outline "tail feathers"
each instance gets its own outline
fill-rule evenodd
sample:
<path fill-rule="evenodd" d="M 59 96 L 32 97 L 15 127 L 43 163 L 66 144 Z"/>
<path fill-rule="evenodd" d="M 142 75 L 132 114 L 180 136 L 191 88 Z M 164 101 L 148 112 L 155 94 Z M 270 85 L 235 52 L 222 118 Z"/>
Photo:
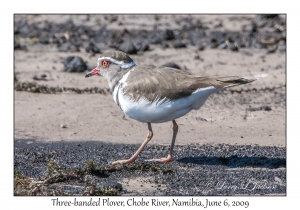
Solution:
<path fill-rule="evenodd" d="M 221 82 L 222 86 L 225 87 L 229 87 L 245 84 L 255 81 L 257 79 L 249 79 L 236 76 L 231 76 L 229 77 L 221 77 L 217 78 L 217 81 Z"/>

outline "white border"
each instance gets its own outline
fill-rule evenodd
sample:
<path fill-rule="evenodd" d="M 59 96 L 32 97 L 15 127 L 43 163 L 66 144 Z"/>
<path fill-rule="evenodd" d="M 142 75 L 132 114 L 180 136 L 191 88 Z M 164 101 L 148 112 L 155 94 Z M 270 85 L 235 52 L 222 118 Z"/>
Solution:
<path fill-rule="evenodd" d="M 2 46 L 1 73 L 2 79 L 0 89 L 3 97 L 1 101 L 1 144 L 0 148 L 1 160 L 1 204 L 1 208 L 5 209 L 17 207 L 35 209 L 48 209 L 53 208 L 50 204 L 50 197 L 43 198 L 29 197 L 14 197 L 13 192 L 13 78 L 13 14 L 16 13 L 123 13 L 149 13 L 153 14 L 160 13 L 231 13 L 287 13 L 287 87 L 288 93 L 287 110 L 287 162 L 287 197 L 223 197 L 204 197 L 204 199 L 209 198 L 217 200 L 232 199 L 242 200 L 246 199 L 250 201 L 252 205 L 247 209 L 280 209 L 299 206 L 299 200 L 298 196 L 300 187 L 297 178 L 299 178 L 299 156 L 299 126 L 300 106 L 298 81 L 300 77 L 299 72 L 299 14 L 297 1 L 292 1 L 286 2 L 270 0 L 264 1 L 253 0 L 244 2 L 239 0 L 229 1 L 224 1 L 220 0 L 216 1 L 162 1 L 154 0 L 148 1 L 146 6 L 144 1 L 125 1 L 115 0 L 112 4 L 107 1 L 83 1 L 75 2 L 54 0 L 49 2 L 28 0 L 24 1 L 17 0 L 9 2 L 2 7 L 1 16 L 1 40 Z M 118 197 L 118 200 L 126 200 L 129 198 Z M 175 197 L 167 197 L 164 199 L 171 199 Z M 74 198 L 64 198 L 67 200 Z"/>

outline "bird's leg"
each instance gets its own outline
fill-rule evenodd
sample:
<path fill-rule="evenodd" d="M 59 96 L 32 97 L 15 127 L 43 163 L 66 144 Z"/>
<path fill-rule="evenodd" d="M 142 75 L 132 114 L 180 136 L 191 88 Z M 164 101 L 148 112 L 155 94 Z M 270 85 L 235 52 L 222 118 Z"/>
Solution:
<path fill-rule="evenodd" d="M 118 160 L 113 162 L 112 164 L 121 164 L 134 162 L 137 157 L 146 145 L 152 138 L 153 137 L 153 133 L 151 125 L 151 123 L 148 123 L 148 134 L 145 141 L 143 143 L 131 158 L 123 160 Z"/>
<path fill-rule="evenodd" d="M 165 162 L 170 162 L 172 158 L 173 150 L 176 138 L 178 131 L 178 126 L 175 120 L 172 120 L 173 126 L 173 135 L 170 149 L 170 153 L 168 154 L 167 158 L 154 159 L 148 160 L 150 161 Z"/>

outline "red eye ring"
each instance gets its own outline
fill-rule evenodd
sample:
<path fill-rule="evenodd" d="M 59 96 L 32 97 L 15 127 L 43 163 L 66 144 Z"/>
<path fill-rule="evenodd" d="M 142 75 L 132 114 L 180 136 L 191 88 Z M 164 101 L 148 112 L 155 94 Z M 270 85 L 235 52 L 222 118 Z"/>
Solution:
<path fill-rule="evenodd" d="M 103 68 L 107 68 L 110 64 L 110 61 L 105 59 L 101 61 L 101 64 Z"/>

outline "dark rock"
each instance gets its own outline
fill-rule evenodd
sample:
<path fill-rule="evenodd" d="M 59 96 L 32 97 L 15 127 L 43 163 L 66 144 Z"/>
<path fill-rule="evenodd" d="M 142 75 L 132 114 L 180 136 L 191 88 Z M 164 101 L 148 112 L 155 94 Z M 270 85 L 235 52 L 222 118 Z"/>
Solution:
<path fill-rule="evenodd" d="M 110 182 L 104 182 L 100 184 L 98 188 L 101 189 L 108 188 L 112 188 L 116 189 L 120 191 L 122 191 L 123 187 L 121 186 L 123 185 L 117 182 L 112 181 Z"/>
<path fill-rule="evenodd" d="M 44 44 L 49 44 L 50 43 L 49 39 L 50 39 L 48 34 L 44 34 L 40 36 L 39 39 L 39 43 Z"/>
<path fill-rule="evenodd" d="M 166 67 L 175 68 L 180 70 L 181 69 L 176 63 L 172 62 L 169 62 L 164 64 L 163 63 L 162 67 Z"/>
<path fill-rule="evenodd" d="M 92 54 L 101 53 L 100 49 L 92 42 L 90 42 L 86 45 L 85 50 L 87 53 L 90 52 L 94 53 Z"/>
<path fill-rule="evenodd" d="M 150 38 L 150 43 L 153 44 L 160 44 L 161 43 L 161 39 L 157 36 L 154 36 Z"/>
<path fill-rule="evenodd" d="M 196 60 L 200 60 L 200 56 L 199 55 L 195 55 L 197 56 L 194 56 L 195 61 Z"/>
<path fill-rule="evenodd" d="M 64 64 L 64 71 L 71 72 L 83 72 L 87 70 L 87 66 L 86 64 L 81 57 L 75 56 L 70 56 L 66 58 L 65 58 L 63 62 Z"/>
<path fill-rule="evenodd" d="M 272 45 L 274 46 L 267 47 L 267 53 L 272 53 L 276 52 L 277 48 L 277 45 Z"/>
<path fill-rule="evenodd" d="M 94 33 L 93 40 L 94 41 L 97 43 L 105 43 L 109 41 L 110 40 L 109 38 L 111 37 L 112 33 L 109 33 L 109 32 L 105 26 L 102 26 L 99 30 Z"/>
<path fill-rule="evenodd" d="M 229 46 L 228 46 L 231 51 L 238 51 L 239 49 L 235 43 L 230 43 Z"/>
<path fill-rule="evenodd" d="M 172 30 L 166 29 L 168 30 L 163 30 L 162 35 L 163 39 L 167 40 L 171 40 L 175 39 L 175 38 L 174 34 Z"/>
<path fill-rule="evenodd" d="M 22 45 L 19 43 L 14 42 L 14 50 L 21 50 L 28 51 L 27 46 L 26 45 Z"/>
<path fill-rule="evenodd" d="M 198 46 L 198 50 L 201 51 L 203 51 L 205 49 L 205 45 L 203 44 L 199 44 Z"/>
<path fill-rule="evenodd" d="M 174 43 L 173 46 L 175 48 L 186 48 L 186 44 L 180 41 L 178 41 Z"/>
<path fill-rule="evenodd" d="M 259 43 L 255 43 L 254 46 L 256 48 L 261 49 L 265 47 L 263 45 Z"/>
<path fill-rule="evenodd" d="M 256 108 L 252 108 L 252 107 L 245 109 L 248 111 L 259 111 L 263 110 L 264 111 L 268 111 L 272 110 L 271 106 L 263 106 Z"/>
<path fill-rule="evenodd" d="M 137 51 L 142 52 L 149 51 L 150 47 L 149 48 L 149 44 L 143 42 L 139 42 L 135 44 L 135 47 Z"/>
<path fill-rule="evenodd" d="M 43 74 L 39 75 L 35 75 L 33 76 L 33 80 L 39 80 L 48 81 L 47 77 L 46 79 L 47 75 L 46 74 Z"/>
<path fill-rule="evenodd" d="M 128 54 L 137 54 L 137 50 L 131 41 L 125 41 L 127 42 L 123 42 L 118 49 L 119 50 L 124 52 Z"/>
<path fill-rule="evenodd" d="M 261 16 L 261 18 L 273 19 L 279 16 L 278 14 L 261 14 L 257 16 Z"/>
<path fill-rule="evenodd" d="M 217 48 L 218 46 L 218 42 L 216 38 L 211 38 L 210 41 L 210 48 Z"/>
<path fill-rule="evenodd" d="M 204 118 L 200 117 L 195 117 L 196 120 L 203 121 L 207 122 L 208 120 Z"/>
<path fill-rule="evenodd" d="M 18 80 L 17 75 L 20 73 L 14 72 L 14 82 L 17 82 Z"/>
<path fill-rule="evenodd" d="M 286 45 L 281 45 L 279 46 L 278 47 L 278 51 L 281 53 L 285 53 L 286 51 Z"/>
<path fill-rule="evenodd" d="M 110 20 L 110 23 L 114 22 L 118 20 L 118 16 L 117 15 L 113 15 L 111 16 L 109 22 Z"/>
<path fill-rule="evenodd" d="M 249 35 L 252 36 L 258 31 L 257 29 L 257 25 L 253 22 L 250 23 L 252 24 L 245 26 L 245 30 L 248 31 Z"/>
<path fill-rule="evenodd" d="M 161 45 L 162 48 L 165 49 L 170 47 L 168 43 L 167 42 L 163 42 Z"/>
<path fill-rule="evenodd" d="M 76 52 L 80 51 L 79 48 L 78 48 L 70 43 L 69 42 L 65 42 L 67 43 L 63 43 L 59 48 L 58 51 L 63 52 Z"/>
<path fill-rule="evenodd" d="M 218 48 L 221 49 L 226 49 L 227 47 L 227 43 L 225 42 L 221 44 L 221 46 L 220 44 Z"/>
<path fill-rule="evenodd" d="M 122 44 L 124 42 L 123 38 L 126 33 L 128 33 L 128 32 L 125 28 L 122 32 L 120 31 L 113 31 L 110 33 L 111 37 L 110 41 L 111 39 L 111 43 L 112 42 L 119 44 Z"/>

